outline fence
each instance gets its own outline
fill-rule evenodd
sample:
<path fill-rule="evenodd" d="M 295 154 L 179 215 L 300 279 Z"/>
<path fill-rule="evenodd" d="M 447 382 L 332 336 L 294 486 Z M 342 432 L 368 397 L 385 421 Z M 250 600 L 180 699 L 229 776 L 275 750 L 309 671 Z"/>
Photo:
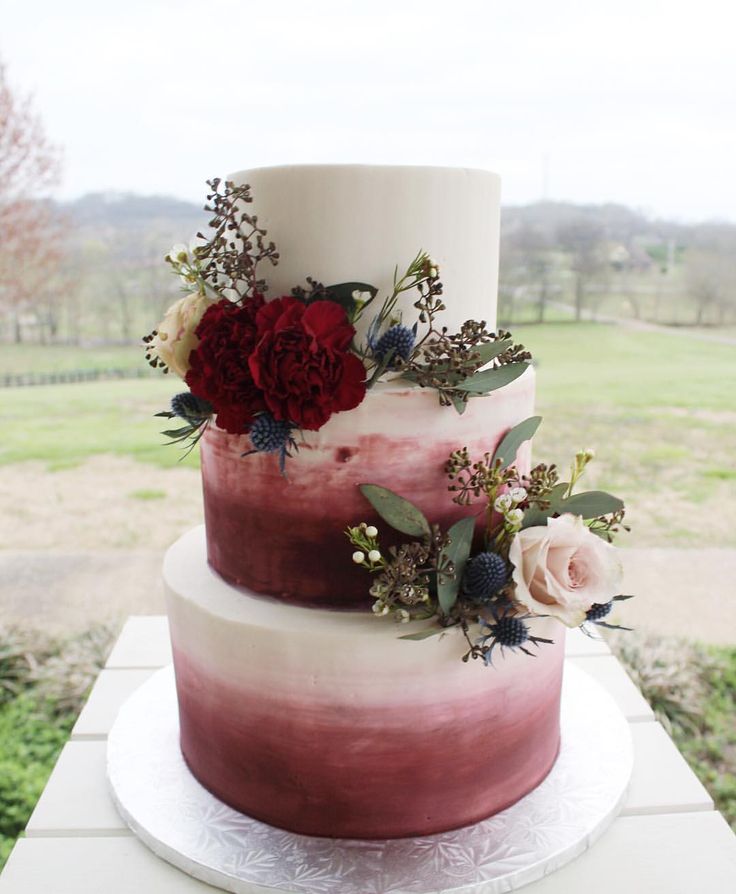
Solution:
<path fill-rule="evenodd" d="M 119 369 L 99 369 L 71 370 L 48 373 L 31 373 L 0 374 L 0 387 L 17 387 L 75 383 L 105 380 L 142 378 L 152 376 L 154 372 L 143 365 L 141 368 Z"/>

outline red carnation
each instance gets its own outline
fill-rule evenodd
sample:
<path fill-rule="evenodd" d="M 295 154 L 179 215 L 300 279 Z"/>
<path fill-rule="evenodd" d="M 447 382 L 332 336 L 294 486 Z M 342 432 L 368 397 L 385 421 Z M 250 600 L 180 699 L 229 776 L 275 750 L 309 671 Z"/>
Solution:
<path fill-rule="evenodd" d="M 365 395 L 365 369 L 361 361 L 348 350 L 355 331 L 342 307 L 335 302 L 320 300 L 307 305 L 292 297 L 282 297 L 265 304 L 256 315 L 257 344 L 248 362 L 253 381 L 262 392 L 267 408 L 277 420 L 290 421 L 300 428 L 314 430 L 321 428 L 333 413 L 351 409 L 360 404 Z"/>
<path fill-rule="evenodd" d="M 232 434 L 242 434 L 248 430 L 256 414 L 266 409 L 263 396 L 253 380 L 248 361 L 256 345 L 257 333 L 256 320 L 258 312 L 265 306 L 263 296 L 256 294 L 242 305 L 224 299 L 208 308 L 195 331 L 199 341 L 197 348 L 191 352 L 189 359 L 190 366 L 185 379 L 193 394 L 210 402 L 215 409 L 217 425 Z"/>

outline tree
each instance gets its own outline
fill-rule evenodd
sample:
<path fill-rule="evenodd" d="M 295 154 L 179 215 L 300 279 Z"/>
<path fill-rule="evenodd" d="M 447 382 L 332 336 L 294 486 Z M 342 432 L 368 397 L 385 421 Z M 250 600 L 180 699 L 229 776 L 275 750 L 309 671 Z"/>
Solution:
<path fill-rule="evenodd" d="M 736 310 L 736 262 L 733 254 L 711 248 L 694 247 L 687 250 L 686 257 L 686 273 L 688 294 L 695 304 L 696 312 L 695 325 L 702 325 L 707 322 L 707 316 L 713 321 L 714 313 L 719 325 L 725 323 L 727 314 Z"/>
<path fill-rule="evenodd" d="M 553 266 L 551 258 L 551 245 L 549 239 L 541 228 L 521 220 L 517 225 L 502 231 L 499 309 L 504 321 L 512 321 L 514 299 L 518 298 L 532 300 L 536 306 L 536 322 L 543 322 L 547 304 L 553 292 L 552 278 Z"/>
<path fill-rule="evenodd" d="M 575 320 L 581 320 L 587 292 L 593 279 L 606 269 L 606 260 L 603 248 L 603 227 L 595 222 L 581 219 L 564 225 L 558 231 L 558 239 L 561 246 L 571 254 L 570 265 L 574 275 L 575 291 Z"/>
<path fill-rule="evenodd" d="M 58 149 L 48 141 L 39 118 L 34 111 L 31 98 L 15 95 L 7 79 L 4 67 L 0 61 L 0 307 L 12 317 L 15 340 L 20 341 L 22 337 L 21 315 L 43 297 L 47 299 L 52 280 L 61 260 L 60 221 L 51 202 L 46 197 L 47 191 L 58 182 L 60 171 L 60 155 Z"/>

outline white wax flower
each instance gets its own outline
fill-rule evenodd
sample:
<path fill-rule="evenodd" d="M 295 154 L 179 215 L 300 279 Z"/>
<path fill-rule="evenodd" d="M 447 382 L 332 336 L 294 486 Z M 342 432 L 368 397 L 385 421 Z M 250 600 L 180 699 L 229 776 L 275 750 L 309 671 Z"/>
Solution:
<path fill-rule="evenodd" d="M 396 619 L 401 623 L 406 623 L 410 621 L 410 616 L 409 612 L 404 609 L 399 609 L 396 613 Z"/>
<path fill-rule="evenodd" d="M 365 554 L 361 551 L 355 551 L 352 555 L 352 561 L 357 564 L 362 564 L 365 559 Z"/>
<path fill-rule="evenodd" d="M 516 526 L 521 524 L 523 520 L 523 511 L 517 508 L 516 509 L 512 509 L 507 512 L 505 517 L 507 522 L 511 525 Z"/>
<path fill-rule="evenodd" d="M 370 538 L 375 538 L 378 534 L 378 529 L 374 526 L 368 526 L 365 530 L 366 536 Z"/>
<path fill-rule="evenodd" d="M 507 492 L 497 497 L 494 503 L 494 509 L 498 512 L 503 514 L 510 510 L 513 504 L 513 501 L 511 497 Z"/>
<path fill-rule="evenodd" d="M 371 563 L 375 563 L 379 562 L 381 558 L 381 554 L 379 550 L 375 549 L 369 551 L 368 558 Z"/>
<path fill-rule="evenodd" d="M 389 611 L 389 606 L 381 601 L 379 600 L 373 604 L 372 609 L 373 613 L 380 616 L 385 616 Z"/>
<path fill-rule="evenodd" d="M 519 503 L 525 500 L 527 496 L 527 490 L 523 487 L 520 486 L 512 488 L 508 493 L 514 503 Z"/>

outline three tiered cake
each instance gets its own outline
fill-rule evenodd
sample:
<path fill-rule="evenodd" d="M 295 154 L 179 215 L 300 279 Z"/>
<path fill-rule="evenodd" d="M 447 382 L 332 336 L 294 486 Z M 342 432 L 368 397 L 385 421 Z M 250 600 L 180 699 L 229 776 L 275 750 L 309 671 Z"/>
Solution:
<path fill-rule="evenodd" d="M 206 526 L 185 535 L 167 553 L 164 570 L 179 706 L 182 752 L 193 775 L 223 802 L 267 823 L 307 835 L 349 838 L 382 838 L 422 835 L 468 825 L 502 810 L 534 788 L 548 773 L 558 753 L 564 627 L 603 616 L 621 581 L 605 534 L 614 528 L 619 501 L 598 492 L 594 512 L 574 503 L 575 469 L 563 488 L 546 466 L 531 467 L 529 441 L 534 405 L 534 371 L 504 333 L 494 334 L 499 233 L 499 180 L 489 172 L 459 169 L 346 166 L 294 166 L 244 171 L 230 177 L 223 202 L 213 201 L 215 237 L 207 247 L 174 250 L 168 260 L 195 290 L 167 330 L 166 322 L 148 339 L 153 358 L 186 378 L 191 390 L 171 407 L 200 439 Z M 240 258 L 275 261 L 265 301 L 262 283 Z M 454 331 L 475 333 L 475 342 L 445 340 Z M 411 257 L 416 260 L 403 280 L 394 268 Z M 480 493 L 489 505 L 471 505 Z"/>

